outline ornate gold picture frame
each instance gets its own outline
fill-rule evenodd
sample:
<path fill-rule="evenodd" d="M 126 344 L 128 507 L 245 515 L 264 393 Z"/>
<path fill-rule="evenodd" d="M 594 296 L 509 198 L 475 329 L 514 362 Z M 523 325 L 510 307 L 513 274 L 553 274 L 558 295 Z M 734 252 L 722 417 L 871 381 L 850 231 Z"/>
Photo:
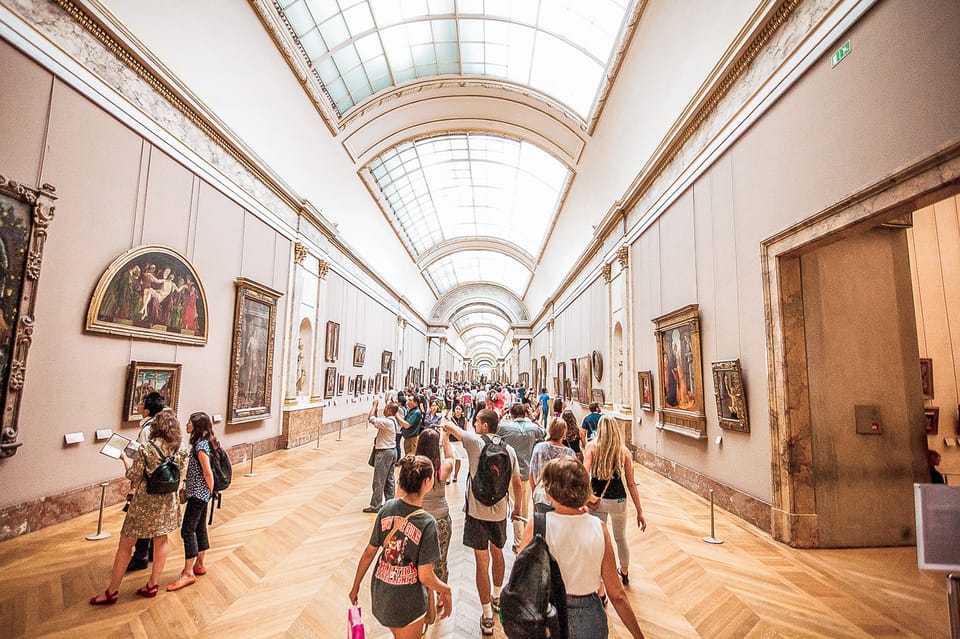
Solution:
<path fill-rule="evenodd" d="M 244 278 L 236 278 L 236 295 L 227 422 L 231 424 L 262 420 L 271 417 L 272 395 L 272 380 L 277 302 L 283 293 Z"/>
<path fill-rule="evenodd" d="M 123 411 L 123 420 L 128 421 L 136 421 L 142 418 L 138 406 L 147 394 L 158 391 L 164 398 L 164 405 L 171 408 L 175 411 L 178 409 L 181 372 L 181 364 L 131 361 L 129 365 Z"/>
<path fill-rule="evenodd" d="M 354 344 L 353 363 L 353 367 L 363 367 L 365 362 L 365 345 L 358 343 Z"/>
<path fill-rule="evenodd" d="M 334 367 L 327 367 L 325 371 L 325 376 L 324 391 L 323 395 L 324 399 L 328 399 L 334 397 L 336 393 L 337 377 L 337 369 Z"/>
<path fill-rule="evenodd" d="M 0 427 L 0 458 L 13 456 L 21 444 L 18 440 L 19 430 L 19 411 L 28 354 L 32 341 L 37 288 L 48 227 L 54 216 L 55 188 L 45 183 L 40 189 L 32 189 L 0 176 L 0 261 L 3 267 L 0 277 L 0 387 L 2 395 L 2 423 Z"/>
<path fill-rule="evenodd" d="M 648 370 L 646 371 L 638 371 L 638 384 L 640 403 L 641 410 L 653 411 L 654 407 L 654 392 L 652 372 Z"/>
<path fill-rule="evenodd" d="M 588 405 L 592 401 L 591 364 L 591 356 L 587 355 L 577 359 L 578 377 L 578 385 L 577 400 L 582 404 Z"/>
<path fill-rule="evenodd" d="M 704 409 L 703 382 L 698 309 L 698 305 L 692 304 L 654 319 L 658 358 L 658 372 L 661 396 L 657 427 L 698 439 L 706 437 L 706 417 Z"/>
<path fill-rule="evenodd" d="M 335 362 L 339 356 L 340 324 L 332 321 L 327 321 L 326 325 L 324 359 L 325 362 Z"/>
<path fill-rule="evenodd" d="M 739 359 L 734 360 L 713 362 L 712 369 L 719 424 L 721 428 L 748 433 L 750 432 L 748 418 L 746 400 L 740 363 Z"/>
<path fill-rule="evenodd" d="M 173 249 L 162 245 L 143 245 L 125 252 L 111 263 L 98 281 L 88 308 L 85 328 L 89 331 L 136 338 L 193 345 L 204 345 L 207 341 L 209 319 L 205 292 L 197 272 L 185 257 Z"/>

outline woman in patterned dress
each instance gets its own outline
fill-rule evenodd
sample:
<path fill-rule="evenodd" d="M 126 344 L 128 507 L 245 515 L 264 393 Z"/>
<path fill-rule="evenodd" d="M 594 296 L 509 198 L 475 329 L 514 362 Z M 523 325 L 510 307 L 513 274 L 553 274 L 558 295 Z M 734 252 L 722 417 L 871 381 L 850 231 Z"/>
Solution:
<path fill-rule="evenodd" d="M 154 561 L 152 571 L 147 584 L 136 591 L 139 596 L 156 597 L 159 588 L 158 581 L 163 569 L 168 550 L 167 535 L 179 526 L 180 516 L 177 492 L 162 494 L 149 494 L 146 490 L 146 476 L 154 471 L 165 458 L 172 455 L 182 474 L 187 452 L 179 449 L 182 437 L 179 421 L 171 409 L 167 408 L 159 412 L 152 423 L 149 443 L 139 447 L 133 457 L 132 463 L 124 456 L 120 456 L 126 468 L 126 476 L 135 487 L 121 531 L 119 544 L 105 592 L 90 599 L 91 605 L 108 605 L 116 603 L 119 595 L 119 588 L 134 545 L 138 538 L 152 538 L 154 546 Z"/>
<path fill-rule="evenodd" d="M 195 583 L 196 576 L 207 574 L 204 562 L 205 553 L 209 548 L 206 519 L 207 505 L 211 498 L 214 481 L 210 459 L 214 449 L 219 448 L 219 444 L 214 434 L 212 420 L 205 412 L 196 412 L 191 415 L 186 425 L 187 432 L 190 436 L 190 447 L 191 453 L 185 481 L 184 495 L 186 504 L 181 531 L 184 546 L 185 562 L 183 570 L 177 580 L 167 586 L 167 591 L 175 591 Z"/>

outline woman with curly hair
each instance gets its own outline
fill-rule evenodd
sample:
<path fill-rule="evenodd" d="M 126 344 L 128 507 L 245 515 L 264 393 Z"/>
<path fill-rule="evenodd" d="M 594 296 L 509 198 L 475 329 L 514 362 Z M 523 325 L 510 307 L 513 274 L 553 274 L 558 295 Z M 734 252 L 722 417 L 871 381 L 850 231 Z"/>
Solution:
<path fill-rule="evenodd" d="M 423 509 L 436 519 L 440 554 L 440 558 L 434 565 L 434 571 L 441 582 L 447 583 L 448 579 L 447 559 L 452 527 L 452 521 L 445 492 L 446 483 L 451 474 L 454 461 L 453 452 L 449 437 L 446 433 L 439 434 L 431 428 L 422 432 L 417 445 L 416 454 L 430 459 L 436 471 L 432 489 L 425 494 L 422 503 Z M 434 623 L 436 616 L 436 599 L 432 590 L 428 594 L 428 613 L 425 621 L 427 625 Z M 440 445 L 443 440 L 444 458 L 441 462 Z"/>
<path fill-rule="evenodd" d="M 566 426 L 566 430 L 563 439 L 563 444 L 573 450 L 579 462 L 583 462 L 583 454 L 581 444 L 581 433 L 574 414 L 572 410 L 563 410 L 561 417 Z"/>
<path fill-rule="evenodd" d="M 121 582 L 137 538 L 153 538 L 154 560 L 151 574 L 146 585 L 136 591 L 138 595 L 145 597 L 156 597 L 159 587 L 158 582 L 163 570 L 168 550 L 167 535 L 178 527 L 180 522 L 178 497 L 176 491 L 162 494 L 151 494 L 147 492 L 147 477 L 170 455 L 182 473 L 187 452 L 179 449 L 182 437 L 179 421 L 172 409 L 166 408 L 157 414 L 152 423 L 149 441 L 137 449 L 132 462 L 122 455 L 121 459 L 126 467 L 126 476 L 135 486 L 121 530 L 119 544 L 105 592 L 90 599 L 90 605 L 111 605 L 117 602 Z"/>

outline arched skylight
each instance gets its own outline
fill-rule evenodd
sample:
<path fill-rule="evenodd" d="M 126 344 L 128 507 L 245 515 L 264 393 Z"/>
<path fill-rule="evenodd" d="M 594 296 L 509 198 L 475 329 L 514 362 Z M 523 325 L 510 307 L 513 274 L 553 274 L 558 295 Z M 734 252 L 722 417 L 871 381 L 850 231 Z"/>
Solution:
<path fill-rule="evenodd" d="M 476 325 L 491 325 L 501 329 L 504 334 L 509 330 L 510 324 L 502 317 L 494 313 L 480 312 L 476 312 L 458 319 L 454 323 L 454 327 L 458 332 L 462 333 L 471 326 Z"/>
<path fill-rule="evenodd" d="M 493 135 L 460 133 L 431 137 L 403 143 L 386 151 L 370 162 L 367 169 L 386 202 L 387 213 L 392 218 L 400 236 L 414 255 L 419 255 L 435 244 L 454 237 L 490 236 L 511 241 L 535 257 L 539 252 L 571 173 L 562 162 L 530 143 Z"/>
<path fill-rule="evenodd" d="M 522 264 L 516 260 L 503 254 L 490 251 L 462 251 L 442 258 L 433 263 L 424 270 L 425 275 L 440 295 L 463 283 L 470 282 L 491 282 L 499 284 L 514 292 L 518 297 L 522 296 L 532 273 Z"/>
<path fill-rule="evenodd" d="M 502 344 L 505 334 L 493 328 L 485 326 L 475 326 L 461 332 L 461 337 L 468 342 L 480 338 L 490 338 L 494 340 L 499 344 Z"/>
<path fill-rule="evenodd" d="M 279 0 L 280 9 L 339 115 L 384 89 L 414 79 L 448 74 L 488 76 L 526 85 L 556 99 L 586 120 L 596 101 L 614 45 L 622 29 L 629 0 Z"/>

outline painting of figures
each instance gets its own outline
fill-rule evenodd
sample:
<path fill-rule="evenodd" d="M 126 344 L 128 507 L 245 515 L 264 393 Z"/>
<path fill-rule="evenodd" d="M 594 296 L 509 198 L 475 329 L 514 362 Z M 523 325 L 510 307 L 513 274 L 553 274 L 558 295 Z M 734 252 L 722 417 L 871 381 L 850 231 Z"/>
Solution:
<path fill-rule="evenodd" d="M 196 272 L 186 258 L 170 248 L 158 245 L 145 245 L 128 251 L 113 261 L 98 282 L 88 310 L 86 327 L 89 331 L 188 344 L 206 344 L 208 323 L 206 298 L 203 287 Z"/>

